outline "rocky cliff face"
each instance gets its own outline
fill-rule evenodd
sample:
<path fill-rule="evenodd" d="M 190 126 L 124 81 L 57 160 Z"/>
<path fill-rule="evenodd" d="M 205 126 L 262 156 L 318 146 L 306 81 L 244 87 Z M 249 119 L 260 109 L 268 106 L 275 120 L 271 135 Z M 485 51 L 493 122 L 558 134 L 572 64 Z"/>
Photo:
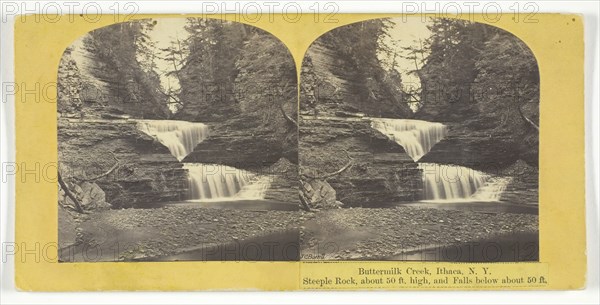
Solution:
<path fill-rule="evenodd" d="M 538 131 L 533 125 L 539 125 L 539 71 L 535 56 L 523 41 L 509 32 L 483 24 L 447 19 L 435 19 L 432 26 L 434 30 L 429 42 L 432 47 L 426 62 L 418 73 L 422 83 L 421 108 L 414 114 L 417 119 L 440 122 L 450 126 L 448 137 L 436 145 L 430 153 L 421 160 L 424 162 L 451 163 L 491 171 L 502 169 L 522 159 L 531 166 L 537 167 L 539 150 Z M 451 45 L 446 41 L 455 41 Z"/>
<path fill-rule="evenodd" d="M 403 97 L 400 90 L 401 84 L 399 78 L 396 83 L 379 81 L 373 75 L 365 73 L 356 67 L 356 63 L 349 57 L 341 54 L 340 49 L 345 46 L 333 45 L 325 39 L 319 38 L 308 50 L 303 63 L 301 79 L 301 99 L 300 108 L 304 114 L 335 115 L 344 116 L 344 112 L 361 112 L 373 117 L 406 118 L 412 116 L 412 111 L 408 108 L 407 104 L 402 102 Z M 325 35 L 336 35 L 329 33 Z M 385 77 L 393 77 L 389 75 Z"/>
<path fill-rule="evenodd" d="M 133 39 L 127 39 L 126 35 L 134 35 L 118 28 L 132 27 L 119 24 L 95 30 L 83 36 L 77 40 L 64 52 L 59 66 L 58 77 L 58 114 L 64 117 L 75 118 L 120 118 L 124 117 L 165 119 L 170 115 L 165 98 L 160 92 L 160 82 L 157 75 L 151 71 L 144 71 L 136 59 L 136 47 Z M 122 41 L 115 44 L 113 40 Z"/>
<path fill-rule="evenodd" d="M 488 131 L 465 128 L 461 123 L 445 123 L 448 127 L 448 135 L 435 145 L 434 145 L 430 151 L 419 160 L 419 162 L 462 165 L 467 167 L 492 173 L 497 173 L 504 168 L 514 163 L 519 157 L 517 148 L 512 142 L 512 138 L 510 134 L 499 134 L 491 135 Z"/>
<path fill-rule="evenodd" d="M 166 147 L 138 130 L 135 121 L 125 118 L 166 118 L 170 114 L 165 99 L 160 92 L 160 81 L 155 73 L 144 67 L 138 56 L 138 51 L 145 42 L 138 40 L 152 24 L 146 20 L 113 25 L 95 30 L 79 38 L 63 54 L 58 71 L 58 94 L 57 98 L 59 169 L 64 181 L 86 210 L 107 207 L 146 207 L 158 202 L 183 199 L 187 189 L 187 173 L 172 155 Z M 72 204 L 71 199 L 60 189 L 59 203 Z M 96 177 L 110 170 L 117 162 L 119 166 L 108 175 L 89 181 L 84 180 Z"/>
<path fill-rule="evenodd" d="M 111 169 L 115 163 L 119 162 L 119 167 L 108 175 L 92 182 L 104 192 L 105 201 L 113 207 L 148 207 L 159 202 L 183 200 L 188 188 L 187 172 L 165 146 L 138 130 L 134 120 L 76 120 L 59 118 L 58 139 L 59 161 L 62 176 L 72 190 L 79 188 L 91 189 L 87 182 L 80 183 L 77 179 L 87 179 L 99 176 Z"/>
<path fill-rule="evenodd" d="M 298 174 L 298 165 L 290 162 L 286 158 L 282 158 L 274 164 L 265 169 L 262 173 L 271 175 L 272 179 L 271 184 L 265 195 L 265 200 L 271 200 L 290 203 L 294 204 L 298 206 L 299 177 Z"/>
<path fill-rule="evenodd" d="M 512 179 L 507 186 L 500 199 L 505 202 L 525 204 L 532 204 L 537 205 L 539 202 L 539 171 L 537 167 L 531 166 L 522 160 L 519 160 L 512 165 L 504 169 L 501 174 L 512 177 Z"/>
<path fill-rule="evenodd" d="M 206 37 L 192 33 L 192 41 L 196 41 L 204 47 L 205 52 L 196 52 L 189 55 L 188 63 L 182 70 L 182 109 L 176 113 L 174 117 L 207 123 L 210 127 L 212 136 L 198 145 L 192 154 L 185 158 L 184 162 L 212 163 L 221 164 L 243 169 L 256 170 L 273 164 L 282 158 L 297 164 L 297 127 L 283 116 L 283 112 L 294 120 L 297 115 L 297 77 L 294 60 L 285 45 L 271 34 L 253 27 L 236 23 L 207 22 L 209 26 L 205 30 L 216 35 L 217 44 L 213 45 L 204 43 Z M 211 80 L 215 82 L 212 86 L 206 85 L 205 80 Z M 206 65 L 212 60 L 212 65 Z M 218 89 L 222 91 L 211 92 Z"/>
<path fill-rule="evenodd" d="M 368 207 L 381 206 L 394 202 L 415 200 L 420 198 L 422 191 L 421 171 L 416 164 L 406 153 L 402 147 L 371 127 L 369 119 L 359 118 L 328 118 L 309 116 L 302 116 L 300 122 L 300 164 L 303 171 L 316 175 L 334 172 L 344 166 L 348 161 L 348 155 L 352 158 L 352 167 L 340 174 L 332 177 L 327 180 L 337 193 L 337 199 L 347 206 L 361 206 Z"/>
<path fill-rule="evenodd" d="M 229 120 L 222 123 L 208 123 L 210 130 L 210 137 L 197 145 L 193 152 L 184 158 L 182 162 L 193 163 L 207 163 L 227 165 L 237 168 L 256 171 L 273 164 L 283 157 L 289 160 L 297 161 L 297 153 L 293 152 L 286 154 L 282 152 L 281 139 L 272 130 L 261 128 L 259 122 L 250 117 L 241 118 Z"/>

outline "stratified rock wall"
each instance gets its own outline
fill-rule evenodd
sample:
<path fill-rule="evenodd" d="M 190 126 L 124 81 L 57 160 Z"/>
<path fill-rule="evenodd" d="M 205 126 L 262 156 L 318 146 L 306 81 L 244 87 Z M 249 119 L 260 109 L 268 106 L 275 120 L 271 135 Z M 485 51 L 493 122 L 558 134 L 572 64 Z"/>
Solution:
<path fill-rule="evenodd" d="M 286 158 L 282 158 L 273 164 L 260 173 L 271 175 L 272 179 L 269 189 L 267 189 L 265 196 L 265 200 L 271 200 L 291 203 L 298 206 L 299 177 L 298 174 L 298 165 L 290 162 Z"/>
<path fill-rule="evenodd" d="M 188 155 L 182 162 L 191 163 L 205 163 L 226 165 L 241 169 L 251 170 L 256 171 L 266 166 L 270 166 L 284 156 L 281 145 L 281 140 L 272 130 L 259 128 L 256 121 L 251 118 L 242 118 L 240 119 L 234 119 L 221 123 L 208 123 L 210 130 L 210 137 L 197 145 L 193 152 Z"/>
<path fill-rule="evenodd" d="M 65 50 L 60 62 L 58 72 L 58 112 L 60 116 L 72 118 L 118 118 L 125 117 L 161 119 L 170 116 L 165 97 L 160 94 L 160 82 L 157 75 L 150 71 L 143 71 L 139 64 L 131 64 L 127 67 L 120 66 L 118 61 L 126 61 L 129 53 L 119 52 L 117 45 L 112 52 L 106 54 L 106 42 L 101 41 L 96 32 L 104 31 L 116 36 L 121 34 L 112 27 L 102 28 L 81 37 Z M 130 60 L 135 62 L 135 58 Z"/>
<path fill-rule="evenodd" d="M 522 160 L 519 160 L 512 165 L 502 171 L 501 174 L 512 177 L 512 179 L 501 196 L 500 200 L 505 202 L 537 205 L 539 202 L 539 171 L 537 167 L 531 166 Z"/>
<path fill-rule="evenodd" d="M 445 123 L 448 127 L 448 135 L 432 147 L 431 151 L 422 157 L 418 162 L 461 165 L 478 170 L 483 170 L 489 173 L 496 174 L 504 168 L 514 163 L 519 158 L 519 152 L 510 134 L 499 134 L 491 135 L 488 131 L 484 130 L 479 131 L 466 128 L 460 124 L 454 123 Z"/>
<path fill-rule="evenodd" d="M 353 166 L 340 174 L 332 177 L 327 180 L 337 193 L 337 199 L 347 206 L 359 206 L 370 207 L 383 206 L 394 202 L 419 200 L 422 193 L 421 171 L 400 145 L 392 141 L 386 136 L 371 128 L 370 120 L 363 118 L 316 118 L 312 116 L 302 116 L 300 122 L 300 164 L 302 169 L 316 175 L 331 173 L 343 167 L 349 161 L 348 156 L 352 158 Z"/>
<path fill-rule="evenodd" d="M 187 172 L 166 147 L 151 137 L 138 130 L 134 120 L 76 120 L 63 118 L 58 121 L 58 140 L 59 162 L 63 179 L 75 189 L 77 181 L 73 178 L 87 179 L 101 175 L 111 169 L 117 159 L 120 165 L 118 169 L 106 176 L 94 181 L 105 193 L 105 201 L 113 207 L 148 207 L 163 201 L 184 200 L 188 187 Z"/>

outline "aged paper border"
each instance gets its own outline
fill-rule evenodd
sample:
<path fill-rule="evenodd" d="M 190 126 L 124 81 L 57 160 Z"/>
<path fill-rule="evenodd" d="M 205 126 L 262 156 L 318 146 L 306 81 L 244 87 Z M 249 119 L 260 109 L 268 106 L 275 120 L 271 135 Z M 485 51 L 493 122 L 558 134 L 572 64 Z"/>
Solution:
<path fill-rule="evenodd" d="M 584 287 L 586 268 L 585 242 L 584 67 L 583 29 L 581 17 L 577 15 L 538 14 L 536 23 L 523 23 L 504 18 L 495 23 L 488 22 L 480 15 L 468 15 L 471 20 L 497 26 L 513 33 L 525 42 L 536 56 L 540 70 L 541 91 L 540 124 L 540 263 L 476 264 L 401 262 L 191 262 L 79 263 L 57 264 L 56 257 L 57 219 L 57 186 L 53 180 L 57 155 L 55 89 L 46 93 L 50 100 L 36 102 L 34 95 L 15 98 L 16 163 L 38 172 L 39 181 L 32 175 L 16 177 L 16 243 L 22 249 L 39 251 L 38 255 L 16 255 L 15 260 L 16 285 L 19 289 L 29 291 L 122 290 L 289 290 L 321 288 L 302 285 L 302 277 L 342 276 L 356 274 L 357 268 L 366 264 L 380 269 L 392 267 L 447 267 L 488 266 L 509 276 L 545 275 L 549 284 L 518 287 L 495 287 L 482 284 L 446 287 L 429 287 L 432 289 L 575 289 Z M 15 82 L 28 88 L 56 82 L 58 64 L 64 49 L 80 36 L 96 28 L 131 19 L 178 17 L 199 17 L 222 18 L 249 24 L 270 32 L 286 44 L 296 61 L 298 74 L 304 53 L 316 38 L 333 28 L 367 19 L 403 16 L 399 14 L 338 14 L 333 17 L 338 22 L 315 22 L 314 15 L 304 15 L 295 23 L 285 21 L 282 15 L 264 16 L 254 23 L 237 15 L 146 15 L 132 17 L 105 15 L 93 24 L 76 14 L 72 19 L 64 16 L 57 22 L 35 21 L 35 14 L 15 20 Z M 401 289 L 397 287 L 359 287 L 348 289 Z M 409 285 L 403 289 L 420 289 Z"/>

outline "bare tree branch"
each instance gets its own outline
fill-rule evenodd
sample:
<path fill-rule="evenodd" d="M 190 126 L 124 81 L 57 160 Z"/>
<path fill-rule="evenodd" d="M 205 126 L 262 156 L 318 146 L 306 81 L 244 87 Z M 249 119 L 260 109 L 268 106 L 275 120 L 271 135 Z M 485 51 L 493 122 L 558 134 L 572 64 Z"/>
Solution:
<path fill-rule="evenodd" d="M 73 178 L 83 182 L 87 182 L 94 181 L 109 175 L 110 174 L 115 170 L 120 167 L 120 163 L 118 159 L 114 153 L 112 151 L 111 153 L 112 155 L 115 160 L 115 164 L 106 172 L 97 176 L 90 178 L 81 178 L 75 177 Z"/>
<path fill-rule="evenodd" d="M 298 127 L 298 124 L 296 120 L 295 120 L 286 113 L 283 107 L 283 103 L 280 103 L 280 108 L 281 112 L 287 121 L 291 122 L 293 124 L 297 127 Z"/>
<path fill-rule="evenodd" d="M 174 104 L 178 104 L 183 105 L 183 103 L 176 97 L 169 93 L 165 92 L 164 92 L 161 90 L 158 91 L 168 98 L 174 101 L 168 103 Z"/>
<path fill-rule="evenodd" d="M 67 196 L 74 202 L 76 210 L 80 213 L 84 213 L 84 211 L 81 205 L 81 204 L 74 194 L 72 193 L 67 185 L 63 180 L 61 176 L 60 172 L 58 172 L 58 180 L 59 184 Z"/>
<path fill-rule="evenodd" d="M 185 61 L 183 57 L 183 49 L 182 49 L 180 40 L 176 35 L 176 39 L 178 47 L 179 55 L 181 63 L 184 63 Z"/>
<path fill-rule="evenodd" d="M 299 192 L 299 196 L 301 204 L 301 207 L 306 211 L 311 211 L 310 207 L 308 203 L 308 199 L 306 197 L 303 193 L 304 192 Z"/>
<path fill-rule="evenodd" d="M 539 126 L 538 126 L 531 120 L 525 116 L 523 112 L 521 106 L 523 105 L 521 105 L 517 106 L 517 107 L 521 117 L 524 121 L 528 123 L 535 129 L 539 132 Z"/>
<path fill-rule="evenodd" d="M 340 174 L 352 167 L 354 163 L 348 152 L 349 151 L 344 150 L 349 160 L 347 164 L 346 164 L 341 168 L 336 171 L 333 172 L 320 175 L 311 175 L 304 173 L 302 173 L 303 176 L 313 180 L 315 179 L 324 180 Z"/>

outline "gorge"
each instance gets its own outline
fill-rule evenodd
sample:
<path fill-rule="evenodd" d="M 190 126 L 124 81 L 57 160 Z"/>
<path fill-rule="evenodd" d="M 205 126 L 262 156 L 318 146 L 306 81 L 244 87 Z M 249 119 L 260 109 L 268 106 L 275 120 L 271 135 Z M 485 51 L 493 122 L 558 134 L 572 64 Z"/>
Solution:
<path fill-rule="evenodd" d="M 119 253 L 118 260 L 202 259 L 198 248 L 208 241 L 212 248 L 275 239 L 302 245 L 302 249 L 318 249 L 319 242 L 339 242 L 340 248 L 327 259 L 391 258 L 404 247 L 418 247 L 431 242 L 462 243 L 525 230 L 537 238 L 538 169 L 537 132 L 517 114 L 524 113 L 534 125 L 538 122 L 535 78 L 529 73 L 514 73 L 526 86 L 523 104 L 515 104 L 512 96 L 484 95 L 471 99 L 453 96 L 430 97 L 433 83 L 453 86 L 478 80 L 483 87 L 500 83 L 502 66 L 493 56 L 477 53 L 463 44 L 474 43 L 474 49 L 491 52 L 514 39 L 497 30 L 459 21 L 437 20 L 428 25 L 435 30 L 421 48 L 458 40 L 465 51 L 452 44 L 419 53 L 419 49 L 382 47 L 380 38 L 392 27 L 387 19 L 376 19 L 335 28 L 313 42 L 298 68 L 284 44 L 268 32 L 241 23 L 199 18 L 181 18 L 178 29 L 186 37 L 156 48 L 147 35 L 162 19 L 137 21 L 104 27 L 84 35 L 65 51 L 59 66 L 57 116 L 59 173 L 66 182 L 58 187 L 60 249 L 90 244 L 105 237 L 112 242 L 131 242 L 142 249 Z M 520 62 L 519 70 L 534 70 L 528 52 L 511 55 Z M 410 53 L 410 71 L 397 66 L 402 50 Z M 407 74 L 419 79 L 421 87 L 413 90 L 407 83 Z M 82 211 L 74 211 L 74 197 L 81 202 Z M 435 70 L 458 58 L 451 69 Z M 473 56 L 464 59 L 462 50 Z"/>
<path fill-rule="evenodd" d="M 79 261 L 87 259 L 79 254 L 91 243 L 112 254 L 98 260 L 132 260 L 144 257 L 166 257 L 205 243 L 232 244 L 240 240 L 257 240 L 281 233 L 281 239 L 297 245 L 297 232 L 298 186 L 297 127 L 285 117 L 296 117 L 297 78 L 293 59 L 281 41 L 263 30 L 236 22 L 197 18 L 153 18 L 120 23 L 99 28 L 83 35 L 66 48 L 58 65 L 57 128 L 59 175 L 63 181 L 58 186 L 58 209 L 60 261 Z M 135 244 L 140 251 L 109 251 L 116 244 Z M 298 258 L 292 255 L 276 259 L 291 260 Z"/>

